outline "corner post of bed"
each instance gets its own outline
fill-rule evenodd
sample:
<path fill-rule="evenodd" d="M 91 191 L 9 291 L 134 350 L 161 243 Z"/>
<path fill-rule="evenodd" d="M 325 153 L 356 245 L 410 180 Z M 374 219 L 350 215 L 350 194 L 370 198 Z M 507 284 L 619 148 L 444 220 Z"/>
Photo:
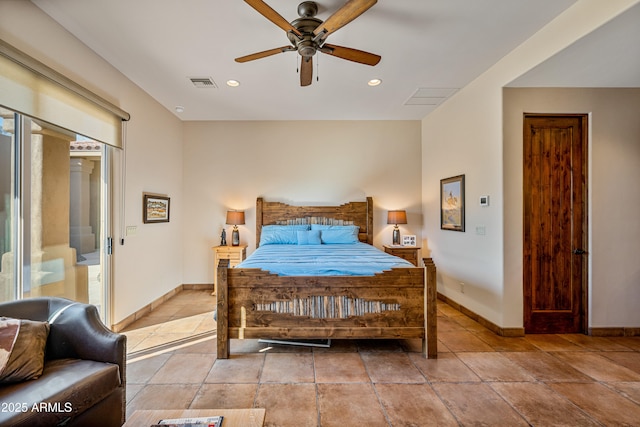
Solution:
<path fill-rule="evenodd" d="M 367 217 L 366 221 L 367 231 L 367 243 L 373 246 L 373 201 L 372 197 L 366 197 L 367 205 Z"/>
<path fill-rule="evenodd" d="M 230 345 L 228 327 L 228 291 L 227 272 L 229 265 L 229 259 L 220 259 L 217 271 L 217 349 L 217 359 L 229 359 Z"/>
<path fill-rule="evenodd" d="M 256 200 L 256 248 L 258 248 L 260 241 L 261 233 L 263 222 L 263 209 L 264 199 L 259 196 Z"/>
<path fill-rule="evenodd" d="M 428 358 L 433 359 L 437 358 L 437 281 L 436 268 L 435 264 L 431 258 L 423 258 L 425 269 L 425 288 L 424 302 L 425 322 L 425 338 L 423 341 L 423 353 Z"/>

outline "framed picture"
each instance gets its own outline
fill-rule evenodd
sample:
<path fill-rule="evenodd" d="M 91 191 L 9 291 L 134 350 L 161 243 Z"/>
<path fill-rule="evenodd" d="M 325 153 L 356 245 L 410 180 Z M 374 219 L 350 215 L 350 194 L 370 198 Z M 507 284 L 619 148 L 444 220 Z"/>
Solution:
<path fill-rule="evenodd" d="M 441 225 L 441 229 L 446 230 L 458 231 L 465 232 L 465 175 L 459 175 L 454 177 L 443 179 L 440 182 Z"/>
<path fill-rule="evenodd" d="M 403 246 L 416 246 L 416 236 L 414 235 L 404 235 L 402 240 L 403 244 Z"/>
<path fill-rule="evenodd" d="M 170 199 L 169 197 L 146 194 L 143 194 L 143 223 L 150 223 L 169 222 L 170 216 Z"/>

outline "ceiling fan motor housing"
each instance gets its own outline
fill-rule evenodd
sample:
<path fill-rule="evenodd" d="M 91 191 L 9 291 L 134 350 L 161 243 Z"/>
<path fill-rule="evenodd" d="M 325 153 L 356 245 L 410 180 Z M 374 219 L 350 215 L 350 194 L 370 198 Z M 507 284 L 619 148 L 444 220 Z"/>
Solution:
<path fill-rule="evenodd" d="M 306 57 L 315 55 L 320 46 L 317 42 L 313 41 L 314 36 L 313 32 L 323 21 L 317 18 L 311 17 L 302 17 L 291 22 L 291 25 L 303 34 L 301 39 L 293 33 L 288 33 L 288 37 L 292 44 L 297 50 L 300 55 Z"/>

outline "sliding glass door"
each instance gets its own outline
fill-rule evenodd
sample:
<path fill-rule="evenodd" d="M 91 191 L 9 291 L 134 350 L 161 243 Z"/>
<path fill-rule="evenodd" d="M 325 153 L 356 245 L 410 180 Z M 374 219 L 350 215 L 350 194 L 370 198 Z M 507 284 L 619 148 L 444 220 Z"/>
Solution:
<path fill-rule="evenodd" d="M 18 191 L 17 187 L 16 170 L 18 154 L 16 149 L 14 125 L 17 121 L 17 116 L 10 111 L 0 108 L 0 231 L 0 301 L 9 301 L 15 299 L 17 294 L 15 285 L 18 281 L 16 276 L 17 228 L 17 219 L 18 215 L 15 197 Z"/>
<path fill-rule="evenodd" d="M 53 125 L 18 114 L 6 109 L 0 109 L 2 132 L 0 136 L 0 196 L 0 220 L 2 227 L 0 234 L 0 253 L 2 260 L 0 275 L 0 299 L 7 300 L 43 296 L 55 296 L 96 305 L 104 321 L 107 322 L 109 281 L 107 233 L 109 222 L 109 147 Z"/>

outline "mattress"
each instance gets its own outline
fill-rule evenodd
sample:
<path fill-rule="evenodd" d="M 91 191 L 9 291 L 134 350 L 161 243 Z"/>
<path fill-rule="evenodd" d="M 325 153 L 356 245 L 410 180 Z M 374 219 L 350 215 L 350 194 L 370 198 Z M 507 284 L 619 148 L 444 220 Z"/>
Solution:
<path fill-rule="evenodd" d="M 371 276 L 393 268 L 410 268 L 415 266 L 404 259 L 390 255 L 366 243 L 346 244 L 296 245 L 289 244 L 267 245 L 261 246 L 235 268 L 257 268 L 283 276 Z"/>

